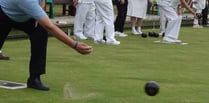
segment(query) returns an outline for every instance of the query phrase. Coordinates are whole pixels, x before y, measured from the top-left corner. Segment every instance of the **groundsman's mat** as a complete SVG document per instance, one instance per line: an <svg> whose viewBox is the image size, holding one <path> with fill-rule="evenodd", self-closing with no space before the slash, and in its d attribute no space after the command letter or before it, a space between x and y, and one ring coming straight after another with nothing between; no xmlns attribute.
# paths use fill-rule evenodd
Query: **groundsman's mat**
<svg viewBox="0 0 209 103"><path fill-rule="evenodd" d="M0 80L0 88L11 89L18 89L27 88L27 85L23 83L12 82L10 81Z"/></svg>
<svg viewBox="0 0 209 103"><path fill-rule="evenodd" d="M171 44L184 45L188 45L190 43L180 42L174 42L176 43L169 42L165 42L161 40L157 40L159 41L154 41L154 43L158 43L167 44Z"/></svg>

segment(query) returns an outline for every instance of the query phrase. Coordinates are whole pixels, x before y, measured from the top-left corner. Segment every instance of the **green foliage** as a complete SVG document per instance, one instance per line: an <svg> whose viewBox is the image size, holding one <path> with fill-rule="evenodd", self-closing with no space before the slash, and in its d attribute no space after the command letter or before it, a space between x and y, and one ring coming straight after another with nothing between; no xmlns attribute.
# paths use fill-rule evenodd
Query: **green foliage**
<svg viewBox="0 0 209 103"><path fill-rule="evenodd" d="M90 40L81 41L93 46L94 50L90 55L81 55L67 46L63 44L56 39L52 37L49 38L48 46L47 65L47 74L42 76L44 83L50 86L51 90L49 92L45 92L29 89L12 90L0 89L0 93L1 103L208 103L209 87L208 69L209 65L209 57L208 39L209 37L207 28L203 29L194 29L190 27L184 28L181 29L180 39L185 42L189 42L189 45L159 44L152 42L163 38L142 38L138 36L131 35L130 31L125 32L129 34L129 36L125 38L116 38L121 41L121 45L117 46L113 46L102 44L101 45L95 44ZM28 75L28 67L30 51L29 40L25 39L26 40L15 40L6 42L3 50L5 54L9 55L12 59L9 61L0 61L0 79L19 82L26 82ZM153 80L158 82L160 86L160 93L154 97L147 96L144 92L144 84L149 81ZM144 32L153 31L158 31L151 29L144 29Z"/></svg>

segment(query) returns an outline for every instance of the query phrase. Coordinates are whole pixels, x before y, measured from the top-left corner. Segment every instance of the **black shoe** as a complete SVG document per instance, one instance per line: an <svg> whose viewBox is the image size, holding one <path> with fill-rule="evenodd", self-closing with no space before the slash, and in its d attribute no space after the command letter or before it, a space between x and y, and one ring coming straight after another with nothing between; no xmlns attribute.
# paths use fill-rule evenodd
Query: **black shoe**
<svg viewBox="0 0 209 103"><path fill-rule="evenodd" d="M29 78L27 82L27 87L30 88L37 89L38 90L49 91L49 87L45 86L41 81L39 78L31 79Z"/></svg>
<svg viewBox="0 0 209 103"><path fill-rule="evenodd" d="M0 54L0 60L9 60L11 58L7 56L6 56L1 53Z"/></svg>

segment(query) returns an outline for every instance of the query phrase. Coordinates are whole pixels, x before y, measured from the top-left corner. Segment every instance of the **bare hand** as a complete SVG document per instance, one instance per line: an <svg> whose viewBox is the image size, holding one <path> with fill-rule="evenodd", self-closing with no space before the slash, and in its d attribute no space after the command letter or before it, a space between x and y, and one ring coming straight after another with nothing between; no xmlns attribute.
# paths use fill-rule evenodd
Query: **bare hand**
<svg viewBox="0 0 209 103"><path fill-rule="evenodd" d="M199 19L198 18L195 12L193 14L195 19Z"/></svg>
<svg viewBox="0 0 209 103"><path fill-rule="evenodd" d="M73 0L73 4L75 7L78 3L78 0Z"/></svg>
<svg viewBox="0 0 209 103"><path fill-rule="evenodd" d="M120 4L125 4L125 0L120 0Z"/></svg>
<svg viewBox="0 0 209 103"><path fill-rule="evenodd" d="M78 43L76 48L74 49L81 54L88 54L92 52L93 50L91 46L88 46L88 45L81 42L82 43Z"/></svg>

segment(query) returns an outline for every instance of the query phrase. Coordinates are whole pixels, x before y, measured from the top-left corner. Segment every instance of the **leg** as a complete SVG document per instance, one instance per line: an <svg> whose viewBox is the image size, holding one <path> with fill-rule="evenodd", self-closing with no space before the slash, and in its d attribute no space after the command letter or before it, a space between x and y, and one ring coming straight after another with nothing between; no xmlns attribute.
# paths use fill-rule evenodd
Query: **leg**
<svg viewBox="0 0 209 103"><path fill-rule="evenodd" d="M84 24L84 36L86 36L86 37L94 40L95 32L95 5L93 4L88 4L88 9L89 7L88 11L85 23Z"/></svg>
<svg viewBox="0 0 209 103"><path fill-rule="evenodd" d="M84 24L86 20L86 18L88 11L89 8L87 4L85 3L79 3L77 6L76 11L77 9L75 18L74 23L74 34L76 39L83 39L81 40L86 39L87 39L84 35Z"/></svg>
<svg viewBox="0 0 209 103"><path fill-rule="evenodd" d="M95 26L96 24L95 29L95 36L94 38L95 40L94 39L95 43L105 43L105 41L103 39L104 25L103 21L102 20L101 16L99 16L97 10L96 12L97 16L96 14L96 19Z"/></svg>
<svg viewBox="0 0 209 103"><path fill-rule="evenodd" d="M35 23L35 20L32 19L28 21L23 23L16 23L14 27L18 29L22 30L28 34L29 36L30 41L31 45L31 54L29 68L30 76L28 80L28 87L31 88L42 90L49 90L49 88L43 85L40 78L40 74L41 75L46 73L45 67L46 69L46 58L47 42L48 34L46 30L42 28L39 24L37 27L34 27Z"/></svg>
<svg viewBox="0 0 209 103"><path fill-rule="evenodd" d="M113 25L114 19L114 14L113 9L112 0L96 0L96 11L98 11L97 15L100 16L104 24L103 24L105 29L107 42L109 44L117 45L121 43L118 41L116 41L114 31L114 23Z"/></svg>
<svg viewBox="0 0 209 103"><path fill-rule="evenodd" d="M142 18L137 18L136 26L137 28L137 32L140 34L142 34L141 28L143 20Z"/></svg>
<svg viewBox="0 0 209 103"><path fill-rule="evenodd" d="M139 34L136 30L136 24L137 18L135 17L130 17L131 24L132 28L132 34L136 35L140 35Z"/></svg>
<svg viewBox="0 0 209 103"><path fill-rule="evenodd" d="M0 24L0 29L1 27L0 33L0 37L1 35L0 40L0 60L9 60L10 58L10 57L3 55L2 51L1 51L5 41L8 35L11 30L11 26L7 24Z"/></svg>
<svg viewBox="0 0 209 103"><path fill-rule="evenodd" d="M160 34L161 34L165 33L166 27L166 18L164 14L163 13L162 11L160 14Z"/></svg>
<svg viewBox="0 0 209 103"><path fill-rule="evenodd" d="M12 29L10 22L11 24L11 21L5 14L1 9L0 7L0 60L7 60L11 59L7 56L3 55L2 51L1 51L5 41L8 35L11 30L11 27Z"/></svg>
<svg viewBox="0 0 209 103"><path fill-rule="evenodd" d="M117 8L118 12L118 15L117 16L114 25L115 23L115 31L119 31L119 32L123 33L124 25L126 20L127 10L127 6L128 2L125 0L125 4L119 4L121 3L117 0L116 1Z"/></svg>
<svg viewBox="0 0 209 103"><path fill-rule="evenodd" d="M193 24L193 28L201 28L203 27L199 25L201 24L198 23L200 23L198 18L194 18ZM201 13L202 11L202 9L198 9L197 8L196 13Z"/></svg>
<svg viewBox="0 0 209 103"><path fill-rule="evenodd" d="M207 3L205 7L202 11L202 23L204 26L208 26L208 6Z"/></svg>
<svg viewBox="0 0 209 103"><path fill-rule="evenodd" d="M162 39L164 40L168 40L166 39L173 40L170 42L176 42L179 36L179 32L180 30L182 17L177 15L176 10L171 7L160 7L160 12L164 13L166 18L168 21L168 22L164 38Z"/></svg>

